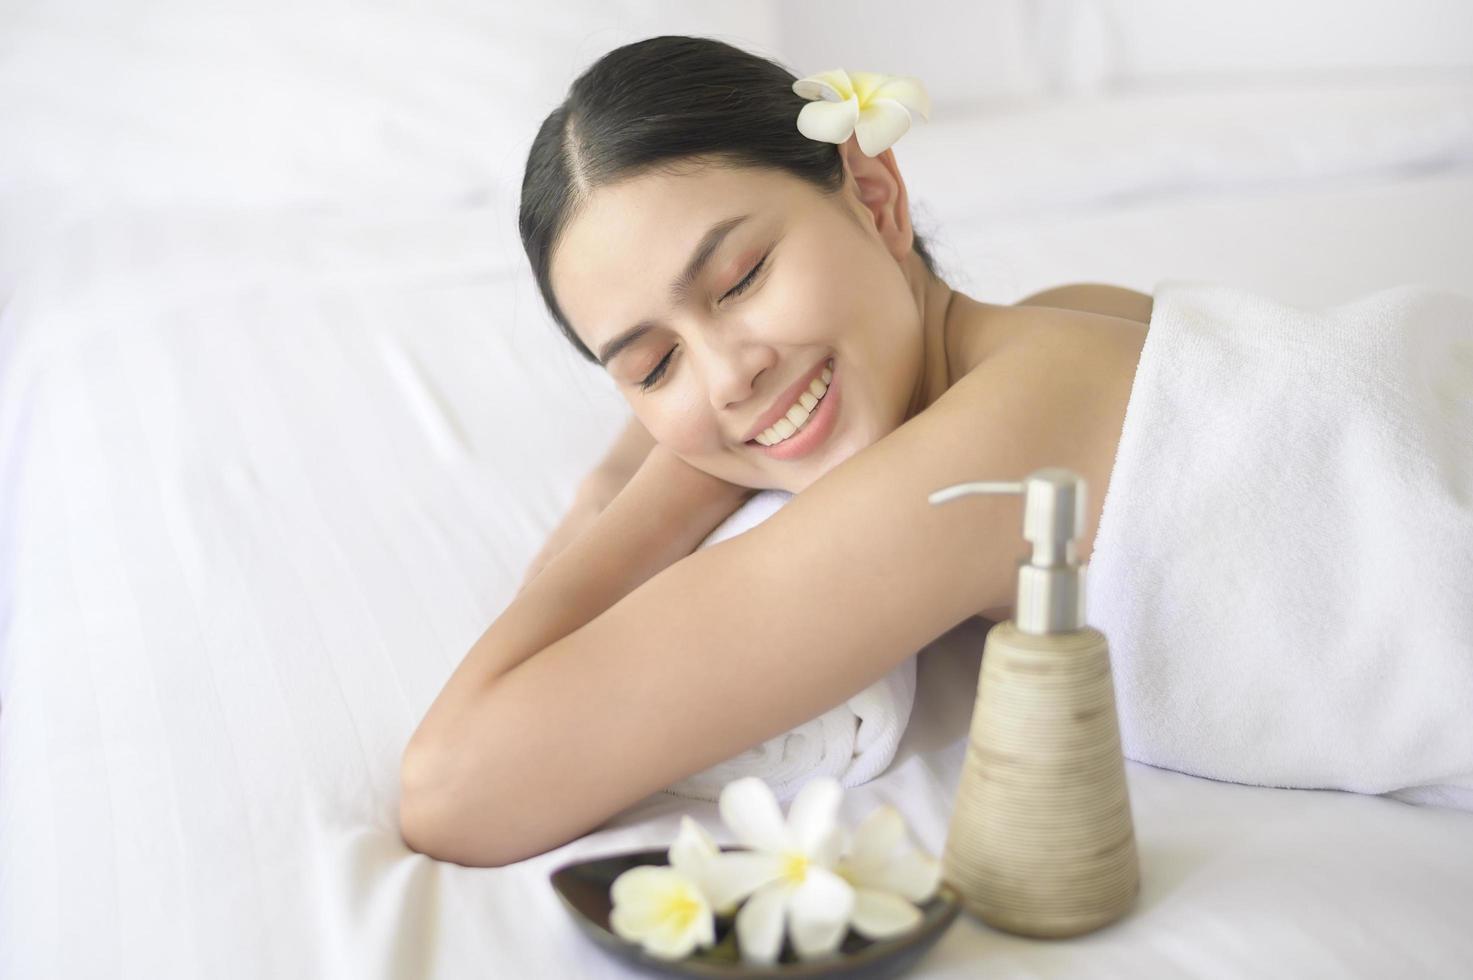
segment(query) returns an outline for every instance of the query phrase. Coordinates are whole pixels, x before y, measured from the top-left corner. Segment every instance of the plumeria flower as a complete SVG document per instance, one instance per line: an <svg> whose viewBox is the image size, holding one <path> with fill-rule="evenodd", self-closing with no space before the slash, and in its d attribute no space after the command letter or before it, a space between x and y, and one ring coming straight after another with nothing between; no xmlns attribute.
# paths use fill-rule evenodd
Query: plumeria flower
<svg viewBox="0 0 1473 980"><path fill-rule="evenodd" d="M668 865L640 865L623 872L612 883L611 929L626 940L640 943L649 954L666 959L681 959L698 947L709 948L715 942L713 914L730 915L742 899L771 876L767 864L749 853L723 853L709 833L689 815L682 815L680 831L668 851Z"/></svg>
<svg viewBox="0 0 1473 980"><path fill-rule="evenodd" d="M923 915L916 905L930 900L938 890L942 875L941 862L918 848L909 848L896 853L896 846L906 834L903 818L895 808L887 804L874 810L858 828L845 852L839 859L836 870L855 890L855 901L850 923L857 932L871 940L889 939L915 928Z"/></svg>
<svg viewBox="0 0 1473 980"><path fill-rule="evenodd" d="M739 903L772 877L770 862L762 855L744 851L723 852L703 826L688 815L682 815L680 832L669 851L670 864L678 868L700 887L717 915L727 916L734 913Z"/></svg>
<svg viewBox="0 0 1473 980"><path fill-rule="evenodd" d="M744 777L724 786L718 803L723 820L748 850L723 852L702 825L686 814L668 853L669 865L641 865L621 873L612 884L611 929L630 942L639 942L650 955L673 960L715 944L714 915L736 915L735 928L742 959L749 964L770 965L778 960L785 931L800 959L814 959L834 953L850 927L869 940L890 939L915 927L923 916L915 904L930 901L941 883L941 863L914 846L897 852L896 845L907 835L902 816L888 804L872 812L851 838L836 821L842 790L838 780L825 775L808 781L794 798L785 821L773 790L759 777Z"/></svg>
<svg viewBox="0 0 1473 980"><path fill-rule="evenodd" d="M833 870L844 840L836 819L843 788L831 775L808 780L793 800L785 821L772 789L759 777L743 777L724 786L718 804L724 822L749 849L744 887L761 880L736 914L735 928L743 962L767 966L778 961L785 929L797 955L806 961L835 952L846 933L855 902L854 888Z"/></svg>
<svg viewBox="0 0 1473 980"><path fill-rule="evenodd" d="M673 867L662 865L640 865L624 871L614 881L611 889L613 904L610 916L610 926L615 933L628 941L640 943L646 952L659 958L673 960L688 956L698 945L706 949L715 943L714 921L708 900L693 880Z"/></svg>
<svg viewBox="0 0 1473 980"><path fill-rule="evenodd" d="M871 158L883 152L909 130L914 114L928 121L932 103L923 85L918 78L857 71L850 73L838 68L797 80L792 86L794 93L812 101L800 110L796 125L804 137L842 145L854 133L861 150Z"/></svg>

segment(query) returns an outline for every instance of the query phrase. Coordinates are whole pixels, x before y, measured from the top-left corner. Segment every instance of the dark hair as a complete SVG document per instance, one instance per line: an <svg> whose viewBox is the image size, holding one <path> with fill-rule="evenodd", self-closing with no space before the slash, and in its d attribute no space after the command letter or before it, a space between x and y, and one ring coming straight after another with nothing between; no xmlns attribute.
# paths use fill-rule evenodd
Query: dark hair
<svg viewBox="0 0 1473 980"><path fill-rule="evenodd" d="M779 168L832 195L843 187L844 166L836 144L809 139L797 130L796 117L807 101L791 89L797 77L780 64L712 38L666 34L627 44L604 55L573 82L566 98L542 123L530 149L522 184L519 218L520 236L546 305L563 334L590 363L599 361L574 332L556 301L550 279L551 254L575 209L593 189L660 168L686 157L713 157L731 165ZM912 246L931 276L936 276L935 263L918 233Z"/></svg>

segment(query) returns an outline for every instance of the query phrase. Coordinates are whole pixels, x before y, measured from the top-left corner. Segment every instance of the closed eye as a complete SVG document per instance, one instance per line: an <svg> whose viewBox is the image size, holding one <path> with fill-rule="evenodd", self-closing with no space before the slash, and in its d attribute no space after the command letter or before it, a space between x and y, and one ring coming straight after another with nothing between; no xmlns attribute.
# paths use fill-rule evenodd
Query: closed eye
<svg viewBox="0 0 1473 980"><path fill-rule="evenodd" d="M641 388L647 390L662 376L669 361L674 352L675 348L673 346L671 349L648 376L638 384Z"/></svg>
<svg viewBox="0 0 1473 980"><path fill-rule="evenodd" d="M647 390L655 384L663 375L676 348L672 347L647 377L638 384L642 390ZM730 297L739 295L747 289L764 266L768 258L769 252L753 268L743 279L726 294L721 298L724 300Z"/></svg>
<svg viewBox="0 0 1473 980"><path fill-rule="evenodd" d="M748 274L722 298L725 299L731 296L739 295L747 289L758 273L763 268L768 256L764 255Z"/></svg>

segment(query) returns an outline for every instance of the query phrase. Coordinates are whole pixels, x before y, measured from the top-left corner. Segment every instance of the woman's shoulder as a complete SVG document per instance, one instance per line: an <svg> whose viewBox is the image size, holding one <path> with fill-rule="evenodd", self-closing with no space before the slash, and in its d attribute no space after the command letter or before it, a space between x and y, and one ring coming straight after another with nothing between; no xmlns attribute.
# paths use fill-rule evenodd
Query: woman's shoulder
<svg viewBox="0 0 1473 980"><path fill-rule="evenodd" d="M1026 357L1043 352L1068 355L1058 366L1061 371L1073 367L1086 371L1103 350L1125 355L1132 363L1137 359L1148 328L1152 297L1129 290L1120 290L1145 300L1133 303L1120 296L1109 302L1100 300L1101 293L1075 293L1072 300L1076 305L993 304L966 298L952 343L953 381L960 380L996 357Z"/></svg>
<svg viewBox="0 0 1473 980"><path fill-rule="evenodd" d="M1089 520L1079 539L1082 560L1087 562L1133 376L1130 333L1141 334L1143 325L1113 317L1068 310L997 307L960 298L949 343L966 338L965 351L948 346L948 356L979 359L926 407L887 434L840 462L754 528L691 555L686 572L711 588L697 591L682 579L660 579L661 590L638 589L651 608L664 608L678 596L686 597L684 615L697 621L741 623L742 641L784 657L825 645L856 655L844 668L857 690L860 673L872 678L968 616L1005 611L1013 599L1021 534L1021 503L930 505L930 493L965 480L1015 480L1043 466L1064 466L1081 474L1088 486ZM812 683L832 696L834 677ZM746 615L752 608L764 610L757 621ZM743 597L733 613L731 596Z"/></svg>
<svg viewBox="0 0 1473 980"><path fill-rule="evenodd" d="M1069 308L979 304L970 344L960 355L967 368L937 405L950 400L949 426L960 431L991 434L988 442L1022 441L1029 452L976 467L977 479L998 478L1015 479L1041 466L1066 466L1081 475L1086 483L1086 522L1077 541L1081 563L1090 559L1126 411L1147 331L1147 323L1108 314ZM988 619L1006 618L1007 605L981 612ZM1012 439L1002 440L996 434L1010 430Z"/></svg>
<svg viewBox="0 0 1473 980"><path fill-rule="evenodd" d="M1153 298L1150 294L1115 285L1099 283L1073 283L1059 286L1033 293L1016 302L1014 306L1029 307L1062 308L1113 316L1148 324L1153 307Z"/></svg>

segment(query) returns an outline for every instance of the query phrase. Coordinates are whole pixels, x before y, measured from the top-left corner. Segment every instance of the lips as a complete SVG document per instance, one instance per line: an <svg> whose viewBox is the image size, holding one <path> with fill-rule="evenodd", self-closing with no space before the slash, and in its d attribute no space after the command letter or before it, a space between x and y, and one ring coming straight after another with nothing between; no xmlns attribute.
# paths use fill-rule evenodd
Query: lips
<svg viewBox="0 0 1473 980"><path fill-rule="evenodd" d="M744 441L750 443L755 441L755 437L783 418L814 379L820 376L830 357L825 356L781 394L747 434Z"/></svg>

